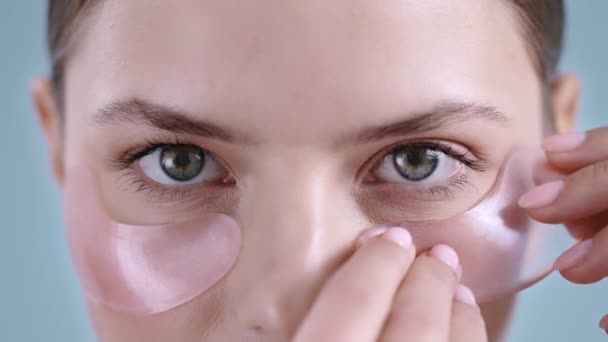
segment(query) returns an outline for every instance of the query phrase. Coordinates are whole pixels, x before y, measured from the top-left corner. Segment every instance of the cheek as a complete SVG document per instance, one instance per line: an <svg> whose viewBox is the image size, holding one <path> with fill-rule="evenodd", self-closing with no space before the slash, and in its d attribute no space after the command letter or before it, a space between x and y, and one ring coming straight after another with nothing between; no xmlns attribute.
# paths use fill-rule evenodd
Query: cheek
<svg viewBox="0 0 608 342"><path fill-rule="evenodd" d="M96 199L96 188L91 174L86 170L72 169L66 178L65 213L67 233L75 266L90 304L104 307L116 312L137 316L155 314L169 310L194 299L207 291L229 272L236 261L240 250L241 237L239 225L228 216L219 214L207 215L190 222L152 226L133 226L113 222L104 213Z"/></svg>

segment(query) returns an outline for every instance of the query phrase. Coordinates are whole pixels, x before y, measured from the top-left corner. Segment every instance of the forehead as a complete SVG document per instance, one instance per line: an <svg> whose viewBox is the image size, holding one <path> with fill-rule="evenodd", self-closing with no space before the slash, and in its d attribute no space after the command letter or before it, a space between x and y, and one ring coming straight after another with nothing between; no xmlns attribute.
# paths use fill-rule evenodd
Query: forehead
<svg viewBox="0 0 608 342"><path fill-rule="evenodd" d="M504 1L470 0L464 1L418 0L354 1L350 0L260 1L230 0L129 1L107 0L94 10L67 68L67 106L84 113L92 113L107 102L133 97L144 98L171 105L224 125L253 128L261 134L287 132L291 138L337 127L368 125L372 122L397 120L407 113L423 111L438 101L454 98L491 104L509 113L521 112L524 100L514 103L513 98L527 99L535 92L535 76L514 12Z"/></svg>

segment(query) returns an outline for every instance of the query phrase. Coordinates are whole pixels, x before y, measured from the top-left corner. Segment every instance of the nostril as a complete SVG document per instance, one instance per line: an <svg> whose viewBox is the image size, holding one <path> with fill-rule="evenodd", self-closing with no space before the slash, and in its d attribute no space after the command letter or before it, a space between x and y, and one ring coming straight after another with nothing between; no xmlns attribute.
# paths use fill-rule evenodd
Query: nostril
<svg viewBox="0 0 608 342"><path fill-rule="evenodd" d="M241 326L236 328L239 332L240 330L238 341L257 342L280 342L289 340L287 333L288 328L284 320L286 312L280 310L275 298L271 294L259 290L254 292L256 295L240 301L235 307L236 320L235 323Z"/></svg>
<svg viewBox="0 0 608 342"><path fill-rule="evenodd" d="M242 339L243 341L252 342L283 342L288 341L288 337L284 335L280 329L273 329L270 327L265 326L261 324L254 324L247 327L245 334Z"/></svg>
<svg viewBox="0 0 608 342"><path fill-rule="evenodd" d="M264 334L264 328L260 325L254 325L250 327L250 331L255 334L260 336Z"/></svg>

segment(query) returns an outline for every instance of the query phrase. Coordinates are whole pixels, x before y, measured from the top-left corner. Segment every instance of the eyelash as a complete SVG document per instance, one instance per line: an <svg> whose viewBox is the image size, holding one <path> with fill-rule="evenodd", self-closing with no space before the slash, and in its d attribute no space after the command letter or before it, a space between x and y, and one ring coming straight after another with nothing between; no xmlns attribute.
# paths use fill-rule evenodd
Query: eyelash
<svg viewBox="0 0 608 342"><path fill-rule="evenodd" d="M136 171L133 165L140 159L163 147L175 145L191 145L198 146L194 143L177 137L172 138L161 140L149 139L126 151L111 161L118 171L129 170L116 181L118 182L127 177L131 186L136 186L136 191L147 191L151 197L170 200L185 201L195 196L192 187L158 185L146 179ZM450 145L442 142L430 141L401 142L396 145L391 146L381 151L369 160L366 165L372 164L371 167L363 167L364 174L374 170L379 161L405 147L410 148L423 148L442 152L447 156L456 160L472 170L481 173L487 171L487 164L481 159L469 157L469 152L464 153L457 151ZM453 198L453 189L460 188L472 185L466 174L462 174L451 180L449 184L433 186L417 190L427 192L433 196L442 195L448 198ZM212 153L203 148L201 148L206 155L214 160L230 171L226 164ZM206 183L205 186L226 186L226 184L214 184ZM400 186L397 184L389 184L393 186Z"/></svg>
<svg viewBox="0 0 608 342"><path fill-rule="evenodd" d="M411 148L423 148L436 151L440 151L448 156L457 160L474 171L483 172L487 170L487 164L480 159L471 158L467 152L463 153L456 151L453 147L448 144L437 141L415 141L417 142L399 143L397 146L389 147L389 152L383 154L383 156L390 155L402 148L406 147Z"/></svg>
<svg viewBox="0 0 608 342"><path fill-rule="evenodd" d="M136 192L147 191L150 197L160 199L172 201L184 201L196 198L196 192L193 191L193 186L179 186L161 185L147 179L143 176L134 168L134 164L140 159L152 153L159 148L176 145L187 145L198 146L197 144L175 137L162 140L149 139L127 150L111 161L117 171L128 171L116 180L117 183L123 181L128 181L129 185L136 187ZM221 164L225 169L230 170L225 163L208 150L201 148L206 156ZM231 185L230 183L206 183L205 186L225 187ZM212 200L214 198L206 198L205 202Z"/></svg>
<svg viewBox="0 0 608 342"><path fill-rule="evenodd" d="M422 148L442 152L447 156L456 160L475 172L482 173L488 170L488 164L481 158L473 158L469 156L470 152L461 152L457 151L449 144L437 141L427 140L429 141L400 142L396 145L391 146L381 151L373 157L366 164L372 167L363 167L363 178L367 174L375 171L381 160L395 153L399 150L405 147L410 148ZM461 189L470 186L475 186L471 182L467 174L463 173L453 179L447 184L424 187L411 191L420 191L435 196L444 196L441 198L454 199L454 189ZM404 186L397 183L390 183L388 186L395 187ZM386 186L383 182L382 186Z"/></svg>
<svg viewBox="0 0 608 342"><path fill-rule="evenodd" d="M128 168L139 159L144 157L154 152L156 149L168 146L175 145L196 145L181 139L177 137L174 137L173 140L168 141L166 140L154 140L152 139L146 140L142 143L136 146L131 148L120 155L115 159L111 162L120 170L123 170Z"/></svg>

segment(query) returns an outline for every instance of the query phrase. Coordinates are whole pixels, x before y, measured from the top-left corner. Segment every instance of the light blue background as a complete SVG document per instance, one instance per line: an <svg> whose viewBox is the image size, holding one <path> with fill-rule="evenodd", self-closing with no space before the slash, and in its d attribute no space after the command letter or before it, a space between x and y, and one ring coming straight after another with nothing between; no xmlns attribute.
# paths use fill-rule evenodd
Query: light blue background
<svg viewBox="0 0 608 342"><path fill-rule="evenodd" d="M40 0L3 1L0 10L0 97L2 101L0 112L0 211L2 215L0 245L0 341L12 342L33 341L94 341L76 280L71 268L63 235L60 197L49 175L45 146L30 103L29 90L30 79L36 74L47 71L44 31L46 1ZM608 341L608 336L597 327L598 320L608 311L608 287L606 282L588 286L575 286L555 275L546 281L524 293L516 317L510 341ZM578 127L582 130L608 124L608 108L604 107L607 94L604 82L608 79L608 39L608 0L570 0L566 52L561 69L577 71L583 80L583 96Z"/></svg>

